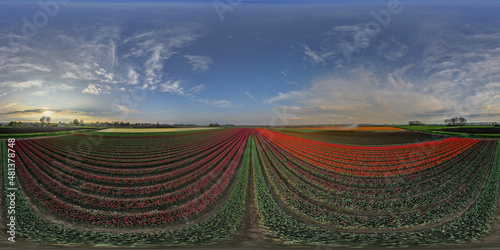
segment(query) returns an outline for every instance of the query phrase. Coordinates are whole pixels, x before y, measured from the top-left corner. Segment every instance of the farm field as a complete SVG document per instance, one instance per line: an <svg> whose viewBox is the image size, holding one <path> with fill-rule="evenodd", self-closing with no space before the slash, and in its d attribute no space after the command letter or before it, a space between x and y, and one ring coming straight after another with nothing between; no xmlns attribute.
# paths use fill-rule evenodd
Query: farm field
<svg viewBox="0 0 500 250"><path fill-rule="evenodd" d="M382 126L355 126L349 127L341 126L337 126L335 127L309 127L303 129L308 130L308 129L317 130L338 131L404 131L404 129L394 127Z"/></svg>
<svg viewBox="0 0 500 250"><path fill-rule="evenodd" d="M109 133L153 133L172 132L181 132L188 131L209 130L218 129L220 128L208 127L195 127L193 128L113 128L96 131L96 132Z"/></svg>
<svg viewBox="0 0 500 250"><path fill-rule="evenodd" d="M500 130L498 127L488 126L451 126L429 125L422 125L420 126L397 126L397 127L414 131L424 132L429 133L441 135L461 137L482 138L500 139Z"/></svg>
<svg viewBox="0 0 500 250"><path fill-rule="evenodd" d="M476 246L499 247L497 225L500 172L500 148L498 141L467 138L420 138L424 133L408 131L387 133L416 137L414 144L393 145L393 139L387 137L382 146L351 146L321 142L293 135L301 132L247 128L231 128L200 131L190 133L125 136L112 133L82 134L1 142L3 190L9 187L8 155L15 151L17 184L16 197L16 233L19 241L47 244L87 246L191 246L232 247L343 246L348 247L371 246ZM372 132L342 132L371 136ZM2 227L9 223L2 220ZM1 219L7 220L4 212Z"/></svg>
<svg viewBox="0 0 500 250"><path fill-rule="evenodd" d="M278 129L274 128L270 130L292 136L315 141L330 143L349 145L392 145L414 143L439 140L446 138L447 136L406 130L400 131L346 131L348 130L327 131L315 130L307 131L307 129L295 129L291 130L287 129Z"/></svg>
<svg viewBox="0 0 500 250"><path fill-rule="evenodd" d="M72 131L86 129L85 127L33 127L0 127L0 134L16 134L37 133L42 133L57 132Z"/></svg>

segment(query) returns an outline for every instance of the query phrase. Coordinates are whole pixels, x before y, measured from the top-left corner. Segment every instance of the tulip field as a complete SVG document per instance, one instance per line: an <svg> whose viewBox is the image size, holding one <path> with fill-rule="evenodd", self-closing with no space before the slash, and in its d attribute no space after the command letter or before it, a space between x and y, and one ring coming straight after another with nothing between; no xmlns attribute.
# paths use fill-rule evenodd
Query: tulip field
<svg viewBox="0 0 500 250"><path fill-rule="evenodd" d="M282 245L367 246L401 246L474 244L500 233L496 231L500 177L500 146L498 140L488 140L450 137L437 140L401 145L367 146L344 145L308 140L263 128L229 128L213 130L203 130L169 135L164 133L148 136L115 136L111 133L101 134L96 133L16 140L15 145L1 140L4 195L8 194L7 155L15 151L16 192L16 231L19 238L31 243L119 246L180 245L229 244L250 239L238 239L249 223L262 230L256 237L268 237ZM256 208L257 220L246 222L252 202Z"/></svg>

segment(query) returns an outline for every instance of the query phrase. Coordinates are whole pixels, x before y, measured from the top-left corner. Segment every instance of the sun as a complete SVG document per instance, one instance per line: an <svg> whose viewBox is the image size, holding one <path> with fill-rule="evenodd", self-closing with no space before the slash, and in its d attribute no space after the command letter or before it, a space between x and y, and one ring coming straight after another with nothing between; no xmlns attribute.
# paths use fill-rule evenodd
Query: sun
<svg viewBox="0 0 500 250"><path fill-rule="evenodd" d="M52 111L45 111L44 114L46 116L51 116L52 115Z"/></svg>

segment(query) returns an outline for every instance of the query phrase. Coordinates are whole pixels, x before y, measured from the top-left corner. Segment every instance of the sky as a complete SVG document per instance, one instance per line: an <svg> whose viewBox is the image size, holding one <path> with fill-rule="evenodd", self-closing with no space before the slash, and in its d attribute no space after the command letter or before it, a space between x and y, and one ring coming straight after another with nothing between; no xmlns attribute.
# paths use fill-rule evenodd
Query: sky
<svg viewBox="0 0 500 250"><path fill-rule="evenodd" d="M67 122L76 119L92 122L116 121L176 124L189 123L204 125L211 123L246 125L356 124L404 124L414 119L427 123L443 123L443 119L461 116L472 122L500 120L500 3L493 1L359 1L221 0L189 1L95 1L44 0L40 1L0 1L0 121L37 121L43 116L50 116L53 122Z"/></svg>

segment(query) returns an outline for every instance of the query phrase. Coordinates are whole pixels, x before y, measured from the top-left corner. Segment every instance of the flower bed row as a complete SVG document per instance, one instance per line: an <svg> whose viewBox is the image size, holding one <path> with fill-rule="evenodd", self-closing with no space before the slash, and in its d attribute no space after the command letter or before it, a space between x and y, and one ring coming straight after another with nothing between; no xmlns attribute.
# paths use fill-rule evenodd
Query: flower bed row
<svg viewBox="0 0 500 250"><path fill-rule="evenodd" d="M470 202L482 188L482 184L492 165L493 154L490 152L489 156L476 163L481 166L478 172L474 174L472 178L453 195L444 198L438 203L424 211L417 210L406 213L385 215L384 216L360 215L339 212L330 210L302 197L283 181L273 167L274 164L258 143L257 147L266 178L274 193L289 207L298 214L322 223L330 223L342 228L367 229L394 229L411 226L417 226L425 224L433 223L460 211Z"/></svg>
<svg viewBox="0 0 500 250"><path fill-rule="evenodd" d="M219 199L223 192L228 186L235 174L245 147L246 140L242 141L233 160L226 162L229 166L219 180L203 194L195 199L186 203L179 207L157 212L134 214L119 214L111 212L91 210L85 209L75 205L66 203L42 187L33 177L29 172L24 164L20 164L18 169L20 177L27 191L41 204L56 214L74 221L99 225L116 226L126 227L131 226L144 226L170 223L185 218L189 218L198 214ZM244 130L248 134L248 130Z"/></svg>

